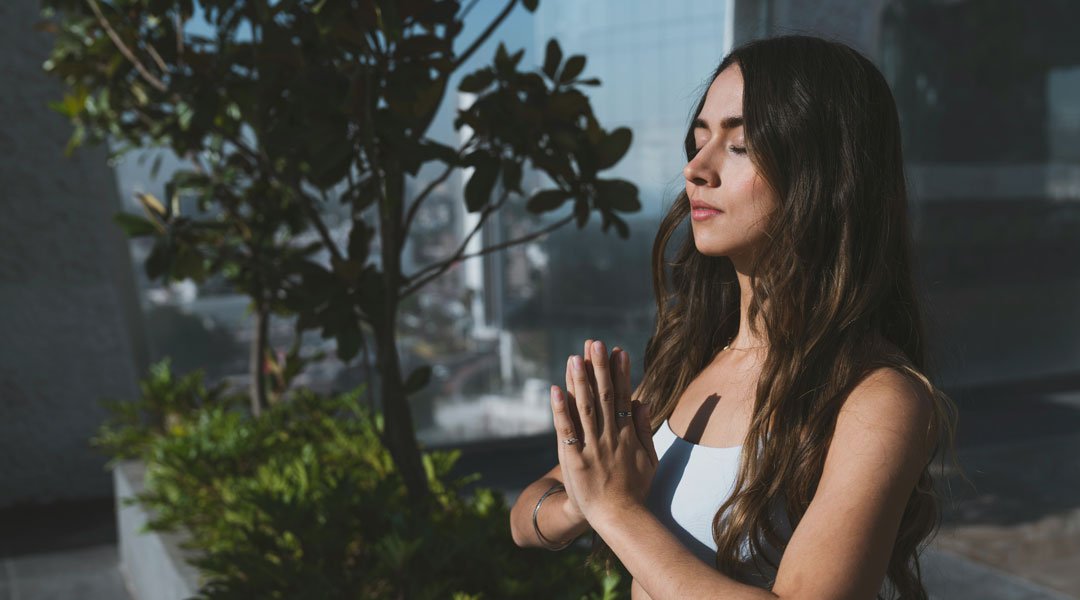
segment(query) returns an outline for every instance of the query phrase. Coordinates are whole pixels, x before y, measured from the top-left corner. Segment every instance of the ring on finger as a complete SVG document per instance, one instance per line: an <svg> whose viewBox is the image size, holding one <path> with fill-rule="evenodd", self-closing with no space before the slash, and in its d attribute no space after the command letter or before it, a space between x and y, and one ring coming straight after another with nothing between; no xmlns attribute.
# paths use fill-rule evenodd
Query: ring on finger
<svg viewBox="0 0 1080 600"><path fill-rule="evenodd" d="M578 442L580 440L576 437L572 437L562 440L562 443L567 444L574 444Z"/></svg>
<svg viewBox="0 0 1080 600"><path fill-rule="evenodd" d="M616 414L617 417L631 417L632 415L632 411L617 411Z"/></svg>

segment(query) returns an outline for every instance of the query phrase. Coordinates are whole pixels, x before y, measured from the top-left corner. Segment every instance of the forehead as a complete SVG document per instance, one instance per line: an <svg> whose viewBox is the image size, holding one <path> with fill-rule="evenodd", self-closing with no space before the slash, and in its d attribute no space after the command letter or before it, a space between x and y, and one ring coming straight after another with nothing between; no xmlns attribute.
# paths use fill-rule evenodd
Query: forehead
<svg viewBox="0 0 1080 600"><path fill-rule="evenodd" d="M727 117L742 115L743 80L738 64L732 64L721 72L710 85L699 118L709 124L711 128L718 128L719 123Z"/></svg>

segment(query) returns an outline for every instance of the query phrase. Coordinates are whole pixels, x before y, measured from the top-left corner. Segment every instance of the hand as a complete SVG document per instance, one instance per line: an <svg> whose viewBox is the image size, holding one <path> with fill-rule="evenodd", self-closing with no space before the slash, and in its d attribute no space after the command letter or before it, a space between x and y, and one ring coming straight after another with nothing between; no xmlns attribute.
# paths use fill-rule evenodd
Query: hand
<svg viewBox="0 0 1080 600"><path fill-rule="evenodd" d="M574 499L582 514L591 522L606 513L620 510L632 505L644 505L658 461L652 439L648 407L630 399L629 357L624 351L616 349L609 360L602 342L594 342L590 352L595 384L591 383L584 357L571 356L574 397L570 398L557 386L552 387L552 406L556 430L559 440L558 452L565 486L573 491ZM632 411L632 418L616 418L616 411ZM562 443L567 438L577 438L579 442L572 444ZM573 408L581 418L575 422Z"/></svg>
<svg viewBox="0 0 1080 600"><path fill-rule="evenodd" d="M573 483L564 476L564 487L567 495L567 499L563 506L567 516L574 520L586 521L585 517L576 499L576 495L573 489ZM571 365L572 357L568 357L565 372L566 387L569 399L568 405L570 416L580 432L580 421L574 400L576 395ZM595 387L595 378L593 371L592 355L590 350L592 343L592 339L586 339L584 345L583 355L585 358L586 370L589 375L591 385ZM615 349L612 354L614 358L619 350ZM564 475L566 471L566 466L562 465ZM561 452L560 454L560 466L561 464Z"/></svg>

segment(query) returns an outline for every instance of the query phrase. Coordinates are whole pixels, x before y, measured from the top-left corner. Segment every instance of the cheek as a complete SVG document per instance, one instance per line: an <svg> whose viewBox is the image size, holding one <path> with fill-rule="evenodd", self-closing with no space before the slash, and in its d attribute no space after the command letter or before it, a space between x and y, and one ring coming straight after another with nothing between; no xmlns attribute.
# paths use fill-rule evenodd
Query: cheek
<svg viewBox="0 0 1080 600"><path fill-rule="evenodd" d="M771 188L759 175L756 174L746 182L746 189L742 190L748 200L747 205L748 209L748 213L752 214L755 220L765 220L775 209L778 203Z"/></svg>

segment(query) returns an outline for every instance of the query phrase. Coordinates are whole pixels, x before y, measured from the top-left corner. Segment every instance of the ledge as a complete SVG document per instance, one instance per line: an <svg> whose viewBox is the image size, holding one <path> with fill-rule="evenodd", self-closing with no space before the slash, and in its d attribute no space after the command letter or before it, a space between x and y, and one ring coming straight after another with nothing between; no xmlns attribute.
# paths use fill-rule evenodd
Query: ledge
<svg viewBox="0 0 1080 600"><path fill-rule="evenodd" d="M184 560L195 553L179 547L187 536L174 533L144 532L143 528L152 515L141 505L124 506L123 499L133 497L142 491L146 466L140 461L127 461L119 464L113 470L121 573L135 600L182 600L194 596L200 588L199 571Z"/></svg>

